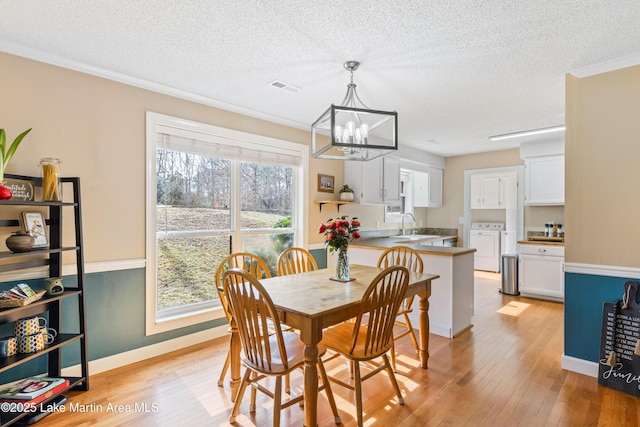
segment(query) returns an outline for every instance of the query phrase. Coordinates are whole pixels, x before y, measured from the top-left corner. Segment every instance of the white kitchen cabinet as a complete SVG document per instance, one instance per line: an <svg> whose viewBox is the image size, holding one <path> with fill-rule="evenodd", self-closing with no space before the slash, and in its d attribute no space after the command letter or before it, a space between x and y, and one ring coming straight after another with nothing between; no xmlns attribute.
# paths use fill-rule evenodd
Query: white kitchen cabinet
<svg viewBox="0 0 640 427"><path fill-rule="evenodd" d="M429 170L429 207L441 207L443 198L443 170L438 168L430 167Z"/></svg>
<svg viewBox="0 0 640 427"><path fill-rule="evenodd" d="M502 178L500 174L494 173L496 174L480 174L472 175L470 179L470 203L471 209L498 209L505 208L504 200L504 188Z"/></svg>
<svg viewBox="0 0 640 427"><path fill-rule="evenodd" d="M518 276L519 290L522 295L563 301L564 297L564 274L563 270L564 258L564 246L518 244L518 259L519 267Z"/></svg>
<svg viewBox="0 0 640 427"><path fill-rule="evenodd" d="M385 204L400 203L400 163L396 160L387 157L383 157L364 162L350 161L352 162L345 162L345 183L350 185L354 191L354 201L363 203L380 204Z"/></svg>
<svg viewBox="0 0 640 427"><path fill-rule="evenodd" d="M413 187L413 201L414 207L442 207L442 193L443 169L433 168L429 168L429 172L412 171Z"/></svg>
<svg viewBox="0 0 640 427"><path fill-rule="evenodd" d="M502 174L501 175L501 188L502 194L501 198L503 205L506 209L516 209L517 207L518 181L516 172L511 172ZM508 229L512 229L512 227L507 227Z"/></svg>
<svg viewBox="0 0 640 427"><path fill-rule="evenodd" d="M564 155L554 155L525 158L525 205L564 205L564 182L565 168Z"/></svg>

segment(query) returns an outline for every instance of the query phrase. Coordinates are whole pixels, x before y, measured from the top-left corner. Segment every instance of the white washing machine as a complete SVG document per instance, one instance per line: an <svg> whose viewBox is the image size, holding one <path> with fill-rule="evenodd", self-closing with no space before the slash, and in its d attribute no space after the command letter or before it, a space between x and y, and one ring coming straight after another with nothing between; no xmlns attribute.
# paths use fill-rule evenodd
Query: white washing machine
<svg viewBox="0 0 640 427"><path fill-rule="evenodd" d="M500 246L501 240L501 233L504 229L504 223L472 223L470 233L469 247L477 249L474 255L474 269L487 271L500 272L501 254Z"/></svg>

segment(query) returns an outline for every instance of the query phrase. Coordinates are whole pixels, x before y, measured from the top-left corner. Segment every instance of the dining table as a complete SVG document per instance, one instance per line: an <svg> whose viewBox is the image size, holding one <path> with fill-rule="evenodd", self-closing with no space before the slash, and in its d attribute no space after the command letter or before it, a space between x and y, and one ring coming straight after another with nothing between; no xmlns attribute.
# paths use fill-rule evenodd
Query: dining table
<svg viewBox="0 0 640 427"><path fill-rule="evenodd" d="M280 322L288 325L299 331L301 341L305 344L304 357L304 425L308 427L317 427L318 393L318 372L317 367L319 354L318 345L322 339L323 330L352 318L364 311L362 300L364 293L373 280L384 269L356 264L350 266L350 281L342 282L333 279L335 271L324 269L289 275L260 279L260 282L270 296L277 310ZM420 366L426 369L428 365L429 351L429 322L428 311L432 280L439 278L437 274L409 272L409 282L406 297L418 295L419 299L420 320L419 327L419 352ZM230 388L234 400L241 381L241 364L240 357L241 345L237 327L232 316L231 323L230 354L231 372Z"/></svg>

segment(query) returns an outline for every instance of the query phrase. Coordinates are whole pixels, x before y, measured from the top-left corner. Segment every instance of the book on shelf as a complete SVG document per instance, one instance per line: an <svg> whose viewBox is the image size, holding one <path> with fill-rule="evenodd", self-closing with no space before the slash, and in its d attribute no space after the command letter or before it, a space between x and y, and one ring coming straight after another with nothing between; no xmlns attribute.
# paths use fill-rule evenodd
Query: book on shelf
<svg viewBox="0 0 640 427"><path fill-rule="evenodd" d="M70 381L67 379L50 389L44 392L32 399L28 400L14 399L4 398L0 398L0 403L17 403L23 407L21 408L28 410L31 408L36 406L52 396L65 390L70 385Z"/></svg>
<svg viewBox="0 0 640 427"><path fill-rule="evenodd" d="M0 387L0 398L4 399L19 400L31 400L53 389L68 380L64 378L40 377L30 377L5 386Z"/></svg>
<svg viewBox="0 0 640 427"><path fill-rule="evenodd" d="M10 289L0 293L0 299L25 299L35 295L35 291L28 285L25 283L20 283Z"/></svg>

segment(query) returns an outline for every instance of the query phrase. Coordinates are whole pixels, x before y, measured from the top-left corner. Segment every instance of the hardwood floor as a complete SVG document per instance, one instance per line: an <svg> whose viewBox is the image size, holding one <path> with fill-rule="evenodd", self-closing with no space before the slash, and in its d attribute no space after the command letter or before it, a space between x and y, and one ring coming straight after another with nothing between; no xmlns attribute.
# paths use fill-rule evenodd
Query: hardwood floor
<svg viewBox="0 0 640 427"><path fill-rule="evenodd" d="M397 378L405 398L405 406L399 406L387 377L379 374L363 384L365 426L638 426L640 426L640 399L598 385L596 379L560 369L560 360L563 350L563 305L558 303L503 295L498 292L500 275L476 272L475 326L451 340L431 334L429 370L420 369L410 340L406 336L398 345ZM68 393L69 402L64 405L66 412L52 414L38 423L38 427L105 425L110 426L226 426L231 406L228 384L222 389L216 384L227 350L227 339L210 342L91 377L91 391ZM249 393L247 393L237 420L238 426L259 426L272 425L272 400L259 394L256 414L249 413ZM343 426L356 425L353 393L332 383ZM283 411L281 425L303 425L303 409L295 405ZM326 397L321 392L319 406L319 426L335 425ZM339 360L327 365L330 375L346 375L346 365ZM300 391L302 375L292 375L292 389ZM146 404L147 413L140 409Z"/></svg>

